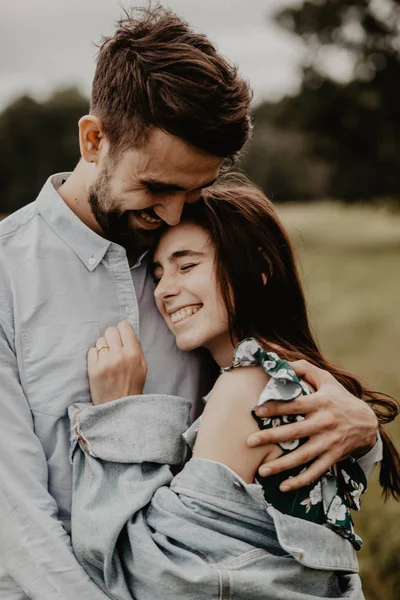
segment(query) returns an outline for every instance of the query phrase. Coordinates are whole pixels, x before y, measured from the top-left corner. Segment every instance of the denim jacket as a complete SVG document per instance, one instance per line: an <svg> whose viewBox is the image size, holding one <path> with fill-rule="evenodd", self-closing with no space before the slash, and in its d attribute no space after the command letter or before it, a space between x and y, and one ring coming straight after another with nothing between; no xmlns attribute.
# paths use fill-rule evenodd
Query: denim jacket
<svg viewBox="0 0 400 600"><path fill-rule="evenodd" d="M186 457L186 444L183 436L189 424L190 403L184 399L169 395L150 398L138 396L117 400L101 406L74 405L70 407L71 429L71 457L73 468L72 541L79 561L97 585L112 598L127 600L152 600L177 597L205 599L222 598L265 598L267 587L275 600L341 597L341 590L346 590L346 598L363 599L355 553L350 543L327 528L283 514L267 504L258 484L247 484L227 468L211 461L191 460L175 478L170 470L182 465ZM363 461L371 467L374 459L372 454Z"/></svg>

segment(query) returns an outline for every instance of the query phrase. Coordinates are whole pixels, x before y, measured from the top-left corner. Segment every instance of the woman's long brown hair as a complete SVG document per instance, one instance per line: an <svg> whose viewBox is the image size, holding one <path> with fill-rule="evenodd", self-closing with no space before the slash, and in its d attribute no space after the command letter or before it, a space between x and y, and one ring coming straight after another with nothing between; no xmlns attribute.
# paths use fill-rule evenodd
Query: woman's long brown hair
<svg viewBox="0 0 400 600"><path fill-rule="evenodd" d="M383 444L383 457L380 473L380 481L385 499L391 494L395 499L400 500L400 455L383 425L393 420L400 412L399 404L389 396L366 389L357 378L332 364L324 357L311 331L303 290L298 273L290 240L271 203L262 192L253 186L233 183L217 184L203 193L201 201L193 205L186 205L182 216L183 220L196 223L208 232L216 251L216 276L227 309L232 340L239 340L249 337L257 338L266 349L279 349L280 355L288 360L306 359L316 366L329 372L351 393L371 405L377 417Z"/></svg>

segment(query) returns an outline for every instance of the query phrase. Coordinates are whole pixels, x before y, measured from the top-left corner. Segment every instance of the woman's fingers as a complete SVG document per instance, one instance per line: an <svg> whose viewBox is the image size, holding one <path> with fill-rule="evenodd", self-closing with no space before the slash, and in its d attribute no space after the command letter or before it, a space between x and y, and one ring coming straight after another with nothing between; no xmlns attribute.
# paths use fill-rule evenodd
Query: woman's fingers
<svg viewBox="0 0 400 600"><path fill-rule="evenodd" d="M133 328L128 322L122 322L116 327L107 328L104 335L97 340L95 348L90 349L87 356L87 362L90 388L93 404L98 405L129 396L142 394L147 374L147 367L140 343L134 332Z"/></svg>
<svg viewBox="0 0 400 600"><path fill-rule="evenodd" d="M118 330L123 347L132 350L136 350L141 349L141 345L135 333L133 326L127 321L123 321L118 324L117 329Z"/></svg>
<svg viewBox="0 0 400 600"><path fill-rule="evenodd" d="M87 363L89 372L96 366L98 362L99 356L97 349L95 347L91 347L88 352L87 357Z"/></svg>
<svg viewBox="0 0 400 600"><path fill-rule="evenodd" d="M95 344L95 347L98 352L103 349L109 349L109 346L104 336L102 336L98 338Z"/></svg>
<svg viewBox="0 0 400 600"><path fill-rule="evenodd" d="M109 347L110 351L115 352L119 352L122 348L122 343L120 333L117 327L108 327L105 331L104 338L105 336L106 343Z"/></svg>

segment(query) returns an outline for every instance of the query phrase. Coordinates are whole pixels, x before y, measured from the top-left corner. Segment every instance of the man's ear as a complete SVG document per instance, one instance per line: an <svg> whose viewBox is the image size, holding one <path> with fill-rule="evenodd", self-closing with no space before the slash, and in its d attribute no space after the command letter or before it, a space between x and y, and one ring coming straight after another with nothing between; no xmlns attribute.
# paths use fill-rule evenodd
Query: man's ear
<svg viewBox="0 0 400 600"><path fill-rule="evenodd" d="M82 158L87 162L92 163L98 163L100 153L105 141L105 137L100 119L92 115L84 115L79 121L79 141Z"/></svg>

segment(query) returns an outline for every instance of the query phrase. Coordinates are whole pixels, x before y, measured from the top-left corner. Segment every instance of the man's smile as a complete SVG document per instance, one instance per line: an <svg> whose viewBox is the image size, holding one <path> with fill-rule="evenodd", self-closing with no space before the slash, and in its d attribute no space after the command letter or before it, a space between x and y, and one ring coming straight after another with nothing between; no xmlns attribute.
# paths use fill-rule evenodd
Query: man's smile
<svg viewBox="0 0 400 600"><path fill-rule="evenodd" d="M146 229L152 230L153 229L157 229L163 224L163 220L157 216L155 214L150 208L146 210L129 211L135 220L140 226L141 228Z"/></svg>

